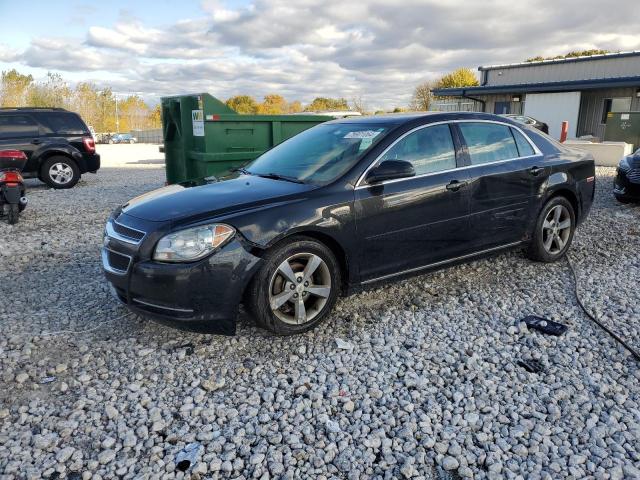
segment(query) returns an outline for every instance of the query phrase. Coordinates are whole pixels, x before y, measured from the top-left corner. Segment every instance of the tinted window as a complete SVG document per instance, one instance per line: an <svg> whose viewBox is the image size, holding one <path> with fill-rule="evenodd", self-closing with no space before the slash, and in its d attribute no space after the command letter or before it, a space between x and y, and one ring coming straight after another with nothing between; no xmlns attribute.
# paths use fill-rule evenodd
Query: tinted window
<svg viewBox="0 0 640 480"><path fill-rule="evenodd" d="M519 155L521 157L533 155L535 154L533 147L531 145L524 137L520 132L512 128L511 130L516 142Z"/></svg>
<svg viewBox="0 0 640 480"><path fill-rule="evenodd" d="M515 141L508 126L490 123L486 123L460 122L459 126L461 130L468 147L472 165L476 165L505 160L519 157Z"/></svg>
<svg viewBox="0 0 640 480"><path fill-rule="evenodd" d="M81 134L88 133L88 129L78 115L66 112L42 112L37 115L51 130L54 134Z"/></svg>
<svg viewBox="0 0 640 480"><path fill-rule="evenodd" d="M16 138L35 137L39 136L39 131L37 123L33 119L26 115L0 115L0 138Z"/></svg>
<svg viewBox="0 0 640 480"><path fill-rule="evenodd" d="M448 124L423 128L407 136L394 145L380 160L404 160L412 163L417 175L452 169L456 167L455 150Z"/></svg>

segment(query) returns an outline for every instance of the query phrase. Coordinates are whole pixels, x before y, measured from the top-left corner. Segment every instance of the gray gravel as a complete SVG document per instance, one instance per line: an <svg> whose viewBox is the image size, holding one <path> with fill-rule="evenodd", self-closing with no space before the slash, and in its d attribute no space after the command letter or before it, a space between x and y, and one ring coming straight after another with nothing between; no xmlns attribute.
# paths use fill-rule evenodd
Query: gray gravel
<svg viewBox="0 0 640 480"><path fill-rule="evenodd" d="M18 226L0 225L0 478L473 478L640 478L640 371L635 361L589 322L576 305L570 273L565 262L552 265L533 264L515 252L399 282L341 300L333 316L318 329L298 337L270 337L242 315L237 337L205 336L173 330L130 315L110 298L100 270L99 251L105 218L118 203L163 184L163 171L157 167L102 169L97 176L88 175L71 191L52 191L31 180L30 204ZM579 229L570 255L577 267L585 303L607 323L640 350L640 208L619 205L611 198L612 169L599 169L596 205L587 223ZM529 331L516 321L527 314L539 314L567 324L570 331L558 339ZM531 374L517 364L521 359L537 364L543 371Z"/></svg>

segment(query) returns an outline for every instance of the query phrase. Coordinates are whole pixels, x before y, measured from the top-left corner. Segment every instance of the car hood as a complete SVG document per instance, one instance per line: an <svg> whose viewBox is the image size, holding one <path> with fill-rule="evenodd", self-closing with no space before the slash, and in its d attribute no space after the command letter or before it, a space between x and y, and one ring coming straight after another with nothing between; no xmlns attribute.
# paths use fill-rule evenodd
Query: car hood
<svg viewBox="0 0 640 480"><path fill-rule="evenodd" d="M308 191L314 188L310 185L245 175L235 178L211 183L193 182L172 185L152 191L132 199L123 206L122 212L133 217L149 221L176 221L217 216L289 200L291 196Z"/></svg>

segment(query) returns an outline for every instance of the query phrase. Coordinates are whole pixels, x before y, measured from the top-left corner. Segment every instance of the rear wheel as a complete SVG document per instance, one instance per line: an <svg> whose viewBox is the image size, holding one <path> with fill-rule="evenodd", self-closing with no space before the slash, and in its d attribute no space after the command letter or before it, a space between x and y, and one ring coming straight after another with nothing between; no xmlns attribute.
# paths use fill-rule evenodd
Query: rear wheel
<svg viewBox="0 0 640 480"><path fill-rule="evenodd" d="M341 281L339 264L330 249L321 243L307 237L298 237L275 247L266 255L264 265L253 279L247 294L247 306L256 319L259 325L278 334L289 335L303 332L316 326L327 316L335 304L340 290Z"/></svg>
<svg viewBox="0 0 640 480"><path fill-rule="evenodd" d="M8 223L12 225L17 223L19 219L19 212L20 212L18 204L9 204L5 206L9 208L7 208L7 217Z"/></svg>
<svg viewBox="0 0 640 480"><path fill-rule="evenodd" d="M547 202L543 208L538 218L533 235L528 254L532 260L544 262L553 262L561 258L569 248L573 238L576 224L574 209L570 202L564 197L554 197Z"/></svg>
<svg viewBox="0 0 640 480"><path fill-rule="evenodd" d="M80 171L75 161L65 156L52 156L43 163L40 170L40 176L41 180L51 187L57 189L63 189L72 188L79 180L81 176Z"/></svg>

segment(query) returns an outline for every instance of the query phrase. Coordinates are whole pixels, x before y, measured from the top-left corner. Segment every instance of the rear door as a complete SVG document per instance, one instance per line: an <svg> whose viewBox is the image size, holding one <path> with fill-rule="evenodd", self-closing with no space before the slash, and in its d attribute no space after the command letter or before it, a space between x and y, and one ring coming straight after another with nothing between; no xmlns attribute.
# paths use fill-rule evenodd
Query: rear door
<svg viewBox="0 0 640 480"><path fill-rule="evenodd" d="M25 172L31 172L36 171L38 167L33 158L33 153L38 147L41 142L40 138L40 131L38 123L34 120L32 116L24 113L14 112L0 114L0 149L4 150L9 149L15 149L23 151L26 155L28 159L27 163L24 169Z"/></svg>
<svg viewBox="0 0 640 480"><path fill-rule="evenodd" d="M520 129L509 125L495 122L466 121L456 123L468 154L466 161L469 176L470 214L470 222L473 240L473 248L477 251L517 242L525 237L529 223L536 213L537 197L547 179L550 169L544 165L544 157L530 140L524 135Z"/></svg>
<svg viewBox="0 0 640 480"><path fill-rule="evenodd" d="M423 126L405 134L387 149L374 165L390 160L404 160L412 163L416 171L415 177L384 182L373 185L362 184L356 187L355 200L358 240L361 244L360 272L362 281L366 282L403 272L407 272L460 255L468 247L469 233L468 215L469 211L468 192L466 188L466 171L458 169L462 154L456 137L452 135L449 123Z"/></svg>

